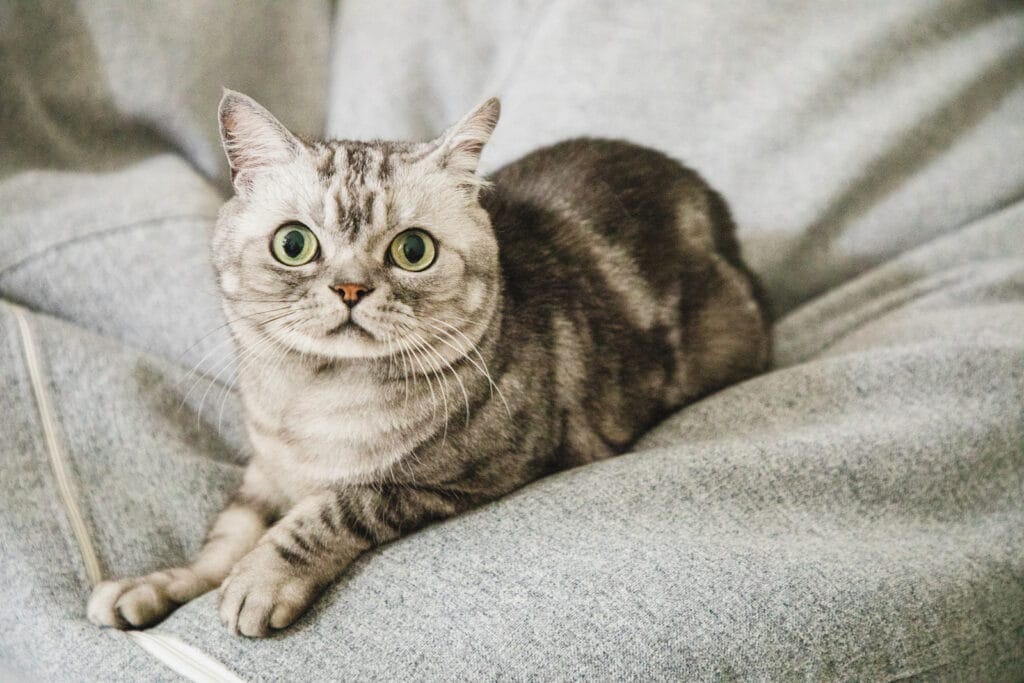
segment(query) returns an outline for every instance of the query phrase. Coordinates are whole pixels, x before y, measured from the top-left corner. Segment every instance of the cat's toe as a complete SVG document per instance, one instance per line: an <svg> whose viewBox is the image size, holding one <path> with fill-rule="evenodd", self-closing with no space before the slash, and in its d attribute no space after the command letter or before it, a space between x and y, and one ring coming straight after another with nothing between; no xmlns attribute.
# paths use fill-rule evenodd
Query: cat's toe
<svg viewBox="0 0 1024 683"><path fill-rule="evenodd" d="M270 597L259 592L250 592L246 597L238 615L237 624L237 629L240 634L249 637L266 637L270 632L269 624L271 614L274 608L274 603Z"/></svg>
<svg viewBox="0 0 1024 683"><path fill-rule="evenodd" d="M121 581L103 581L95 586L87 603L87 618L94 624L98 626L123 629L129 626L117 609L116 605L120 597L135 584L135 580L123 580Z"/></svg>
<svg viewBox="0 0 1024 683"><path fill-rule="evenodd" d="M219 614L223 623L231 632L249 637L263 637L269 634L269 622L273 605L271 597L273 590L272 582L259 579L249 573L231 576L222 586Z"/></svg>
<svg viewBox="0 0 1024 683"><path fill-rule="evenodd" d="M211 582L187 568L175 568L152 573L143 577L101 582L94 589L87 605L87 617L95 625L124 629L150 626L160 621L181 604L212 588Z"/></svg>
<svg viewBox="0 0 1024 683"><path fill-rule="evenodd" d="M282 629L292 624L305 610L315 595L315 588L294 582L281 587L278 598L270 617L270 626L275 629Z"/></svg>
<svg viewBox="0 0 1024 683"><path fill-rule="evenodd" d="M167 594L165 587L149 582L142 582L123 593L117 601L114 609L129 626L138 628L151 625L161 620L171 612L177 605Z"/></svg>

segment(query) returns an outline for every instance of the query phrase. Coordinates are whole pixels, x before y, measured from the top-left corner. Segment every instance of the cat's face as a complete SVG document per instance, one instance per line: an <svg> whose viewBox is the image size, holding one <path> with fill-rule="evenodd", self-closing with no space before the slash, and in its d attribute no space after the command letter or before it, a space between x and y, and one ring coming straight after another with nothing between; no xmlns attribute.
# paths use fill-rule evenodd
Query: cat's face
<svg viewBox="0 0 1024 683"><path fill-rule="evenodd" d="M221 104L221 130L237 194L222 209L213 237L213 261L227 312L242 343L259 344L269 339L307 355L329 359L395 356L419 349L418 357L438 362L466 354L495 307L499 289L497 244L487 215L476 199L481 182L475 174L479 155L499 117L496 99L485 103L431 143L343 142L305 143L290 133L264 109L244 95L227 91Z"/></svg>

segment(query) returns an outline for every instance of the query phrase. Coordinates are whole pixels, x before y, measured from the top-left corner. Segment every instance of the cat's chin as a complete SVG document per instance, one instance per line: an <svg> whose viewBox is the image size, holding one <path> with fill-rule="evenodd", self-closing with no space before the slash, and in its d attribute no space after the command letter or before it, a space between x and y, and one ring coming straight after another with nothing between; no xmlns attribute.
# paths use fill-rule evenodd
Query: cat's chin
<svg viewBox="0 0 1024 683"><path fill-rule="evenodd" d="M346 322L325 331L322 335L314 336L303 334L293 334L278 340L300 354L332 360L353 359L369 359L386 357L392 353L387 344L382 343L372 334L357 324Z"/></svg>

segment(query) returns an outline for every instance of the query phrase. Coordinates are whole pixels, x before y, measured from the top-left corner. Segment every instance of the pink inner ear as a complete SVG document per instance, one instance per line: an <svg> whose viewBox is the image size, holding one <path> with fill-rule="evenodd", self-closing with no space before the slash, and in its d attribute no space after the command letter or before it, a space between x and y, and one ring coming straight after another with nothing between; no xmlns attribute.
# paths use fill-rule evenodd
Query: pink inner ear
<svg viewBox="0 0 1024 683"><path fill-rule="evenodd" d="M227 100L221 111L221 128L223 145L227 154L233 183L238 179L239 175L259 168L285 162L296 153L296 142L288 130L270 114L253 102L236 99Z"/></svg>

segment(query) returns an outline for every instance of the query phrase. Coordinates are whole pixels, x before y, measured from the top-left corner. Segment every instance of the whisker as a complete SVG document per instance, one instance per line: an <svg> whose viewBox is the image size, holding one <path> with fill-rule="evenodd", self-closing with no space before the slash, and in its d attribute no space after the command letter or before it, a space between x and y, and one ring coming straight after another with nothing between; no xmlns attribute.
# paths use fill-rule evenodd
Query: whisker
<svg viewBox="0 0 1024 683"><path fill-rule="evenodd" d="M406 362L407 353L404 342L400 339L397 339L401 356L403 371L403 377L404 395L403 410L408 409L409 393L409 374Z"/></svg>
<svg viewBox="0 0 1024 683"><path fill-rule="evenodd" d="M249 299L240 297L235 297L226 295L222 295L222 298L228 301L243 303L294 303L301 300L301 296L286 298L280 298L271 293L267 293L267 297L262 297Z"/></svg>
<svg viewBox="0 0 1024 683"><path fill-rule="evenodd" d="M198 361L177 383L178 387L186 382L198 371L200 366L212 355L223 347L225 343L233 343L234 339L229 336L228 338L219 342ZM221 326L222 327L242 319L254 317L257 315L267 315L289 307L282 307L282 309L275 309L272 311L259 312L230 321ZM183 397L179 409L183 406L189 395L197 382L193 382L192 386L188 390ZM277 319L277 317L272 317L266 321L262 321L261 324L266 324ZM216 332L218 328L211 332Z"/></svg>
<svg viewBox="0 0 1024 683"><path fill-rule="evenodd" d="M225 363L224 367L216 374L201 398L197 411L197 428L199 428L202 415L203 406L211 388L218 383L219 378L230 365L230 363ZM239 362L248 355L251 356L257 349L261 350L267 346L267 342L272 342L277 341L268 335L264 335L263 339L264 343L260 344L259 340L254 347L249 347L239 358ZM276 317L272 320L278 320L297 312L293 310Z"/></svg>
<svg viewBox="0 0 1024 683"><path fill-rule="evenodd" d="M403 405L403 410L407 409L409 396L409 380L404 347L402 340L393 335L389 337L389 352L391 352L391 345L393 341L398 351L397 356L401 363L404 396ZM397 368L397 360L396 362L396 370Z"/></svg>
<svg viewBox="0 0 1024 683"><path fill-rule="evenodd" d="M231 354L235 340L231 337L220 341L212 348L198 361L190 369L176 384L179 389L186 382L191 381L192 382L187 391L183 394L179 409L183 407L188 397L196 385L204 379L205 373L198 370L206 361L206 360L215 354L220 354L214 365L215 368L220 366Z"/></svg>
<svg viewBox="0 0 1024 683"><path fill-rule="evenodd" d="M386 372L386 378L390 381L394 372L394 359L393 344L390 335L385 335L384 340L387 345L387 356L388 364Z"/></svg>
<svg viewBox="0 0 1024 683"><path fill-rule="evenodd" d="M444 406L444 428L441 446L442 450L445 444L448 430L448 415L447 394L446 391L441 393ZM420 342L415 339L409 341L417 347L421 352L415 356L419 359L422 358L422 360L434 367L429 357L423 352L423 348ZM432 400L434 400L434 394L430 375L424 367L422 362L420 362L421 367L428 382L428 385L431 389ZM444 389L441 377L437 376L439 391L440 392Z"/></svg>
<svg viewBox="0 0 1024 683"><path fill-rule="evenodd" d="M458 383L463 394L466 411L466 426L468 427L470 420L470 409L468 393L459 375L451 364L438 352L433 347L428 340L424 340L418 335L414 335L419 339L424 342L429 350L443 363L447 366ZM445 341L437 337L434 338L443 342ZM458 352L460 350L454 349Z"/></svg>
<svg viewBox="0 0 1024 683"><path fill-rule="evenodd" d="M271 313L288 308L290 304L282 306L276 307L266 310L258 311L229 320L217 326L201 336L193 343L175 357L174 362L176 363L189 351L211 335L229 325L236 322L259 315Z"/></svg>
<svg viewBox="0 0 1024 683"><path fill-rule="evenodd" d="M189 379L188 378L198 371L201 364L211 355L222 347L225 342L233 342L234 340L230 338L216 346L201 359L193 367L186 376L179 381L179 386ZM183 396L179 407L179 411L183 407L192 391L202 380L204 375L208 378L213 371L211 369L210 373L199 373ZM227 356L222 356L218 363L221 368L217 373L217 377L223 369L230 365L231 357L231 346L227 350ZM271 322L289 314L287 313L276 315L263 323L264 324Z"/></svg>
<svg viewBox="0 0 1024 683"><path fill-rule="evenodd" d="M446 314L446 316L458 321L463 322L470 324L479 326L484 327L488 326L490 322L490 316L487 321L475 320L455 315L450 314ZM493 317L493 313L492 311L491 317Z"/></svg>
<svg viewBox="0 0 1024 683"><path fill-rule="evenodd" d="M486 363L477 345L472 342L463 332L456 327L442 320L431 317L429 319L446 326L462 337L469 346L468 352L457 349L460 353L464 353L469 361L474 364L487 379L491 388L492 396L495 390L503 403L510 421L512 417L509 405L500 388L493 380ZM471 350L479 360L481 365L477 365L468 354ZM453 338L450 333L446 333L451 338Z"/></svg>
<svg viewBox="0 0 1024 683"><path fill-rule="evenodd" d="M224 410L227 398L237 385L241 378L243 372L251 363L254 356L250 356L243 361L240 357L234 377L230 384L223 389L218 412L217 429L218 433L222 433L222 423ZM282 326L282 332L292 329L296 326L301 323L301 319L291 321ZM274 369L280 365L285 354L282 352L274 363ZM262 350L270 347L265 343Z"/></svg>

